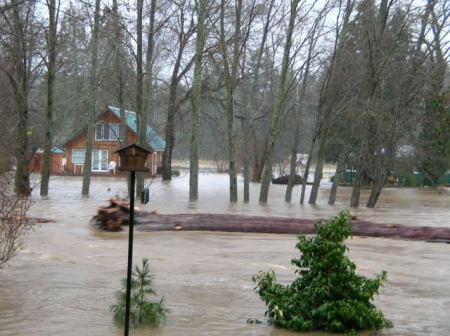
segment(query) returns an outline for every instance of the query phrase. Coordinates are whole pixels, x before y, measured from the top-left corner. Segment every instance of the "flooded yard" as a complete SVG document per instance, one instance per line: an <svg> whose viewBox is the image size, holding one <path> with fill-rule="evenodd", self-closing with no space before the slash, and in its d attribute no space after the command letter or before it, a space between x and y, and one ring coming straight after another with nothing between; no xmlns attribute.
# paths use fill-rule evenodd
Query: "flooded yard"
<svg viewBox="0 0 450 336"><path fill-rule="evenodd" d="M52 177L48 199L36 201L31 212L32 216L54 219L55 223L39 224L26 238L23 250L10 262L10 267L0 271L0 335L11 336L34 335L122 335L124 330L114 325L109 307L113 302L113 293L120 285L120 279L126 275L127 232L100 232L87 224L98 207L106 204L108 198L125 195L126 181L120 178L94 178L92 182L91 197L87 199L80 197L81 177ZM246 319L255 318L264 321L265 305L253 291L252 276L260 270L274 269L282 282L290 282L295 275L289 261L297 256L295 235L194 232L139 232L135 234L134 257L135 264L145 257L150 259L154 273L157 293L165 296L170 313L166 325L156 329L133 329L130 335L271 335L275 336L300 335L271 327L266 324L246 325ZM388 271L388 280L376 300L376 304L396 326L382 335L450 335L450 244L388 239L356 237L348 241L351 259L357 264L359 273L371 277L382 270ZM314 218L331 216L347 206L351 189L340 189L336 206L327 206L329 186L323 185L317 206L298 205L299 187L295 188L291 205L284 202L284 186L271 186L268 204L263 206L257 203L259 185L251 185L251 203L228 204L228 176L217 174L200 175L199 203L188 203L188 177L183 176L169 183L157 182L151 184L151 202L139 208L143 210L158 210L162 213L234 213L256 215ZM411 225L450 226L450 194L439 195L434 191L426 189L385 189L376 209L361 208L356 210L360 217L367 220ZM372 335L367 331L360 335ZM323 333L307 333L315 336Z"/></svg>

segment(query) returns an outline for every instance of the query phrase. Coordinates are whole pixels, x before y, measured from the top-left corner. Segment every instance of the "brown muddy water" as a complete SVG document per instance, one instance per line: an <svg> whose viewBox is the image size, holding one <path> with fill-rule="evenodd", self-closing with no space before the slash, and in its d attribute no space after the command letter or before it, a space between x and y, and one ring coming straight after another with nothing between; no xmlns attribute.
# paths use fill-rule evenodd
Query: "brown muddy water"
<svg viewBox="0 0 450 336"><path fill-rule="evenodd" d="M113 293L126 273L127 232L101 232L89 226L88 222L98 206L106 204L108 198L125 194L126 183L120 178L93 178L90 199L80 198L81 177L52 177L49 198L37 201L31 211L32 216L50 218L57 222L37 225L27 237L21 251L10 263L9 267L0 271L0 336L56 335L81 336L123 335L122 329L114 325L108 308L113 302ZM274 328L266 324L246 325L247 318L256 318L264 321L265 306L254 292L251 277L260 270L275 270L281 282L290 282L295 276L289 261L298 254L295 248L296 236L289 235L190 232L137 232L135 236L135 264L145 257L150 259L156 276L155 283L158 294L165 296L170 313L166 324L159 328L132 329L131 335L242 335L275 336L302 335ZM353 238L348 241L350 256L357 265L359 273L370 277L382 270L388 271L388 279L375 302L395 326L381 335L450 335L450 244L375 238ZM330 216L345 208L349 197L349 189L340 189L337 206L326 206L329 187L327 183L323 186L317 206L298 206L299 188L295 187L292 204L284 203L284 186L272 186L268 205L262 206L257 203L259 185L252 185L252 201L248 204L239 203L230 205L228 201L228 179L226 175L211 174L200 176L200 199L198 203L188 203L188 178L184 176L169 183L156 182L151 185L151 203L140 208L144 210L158 209L163 213L205 212L312 218ZM382 194L378 208L372 210L361 208L356 210L362 219L413 225L450 226L450 194L439 195L428 189L385 189ZM319 333L307 333L313 336L327 334ZM370 331L360 335L372 335Z"/></svg>

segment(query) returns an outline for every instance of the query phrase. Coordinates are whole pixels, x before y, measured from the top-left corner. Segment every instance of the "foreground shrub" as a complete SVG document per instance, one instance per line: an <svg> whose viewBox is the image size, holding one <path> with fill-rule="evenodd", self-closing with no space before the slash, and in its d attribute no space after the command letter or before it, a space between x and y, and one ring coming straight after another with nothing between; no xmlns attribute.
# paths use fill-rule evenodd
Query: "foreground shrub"
<svg viewBox="0 0 450 336"><path fill-rule="evenodd" d="M353 332L366 329L379 329L392 327L392 323L384 318L383 314L372 303L374 296L387 275L384 271L377 275L375 279L368 279L355 273L356 267L345 254L348 249L342 242L352 234L348 212L341 212L337 217L325 222L319 222L315 224L316 236L310 238L300 235L296 247L301 253L300 259L293 259L292 263L299 268L296 273L300 276L289 285L285 286L277 283L275 273L271 271L267 272L261 272L252 278L257 284L255 289L268 308L266 315L271 323L283 328L300 331L323 330L329 332Z"/></svg>
<svg viewBox="0 0 450 336"><path fill-rule="evenodd" d="M7 263L19 250L21 245L21 241L24 235L29 231L32 226L32 221L27 217L27 213L32 202L31 197L26 195L18 195L13 192L12 179L5 175L0 175L0 268L4 267Z"/></svg>
<svg viewBox="0 0 450 336"><path fill-rule="evenodd" d="M157 326L161 324L166 318L168 311L164 306L164 298L162 297L159 302L152 302L148 301L148 296L156 296L156 293L153 288L152 284L154 276L151 274L149 261L145 257L142 262L142 269L137 265L132 275L130 309L130 327L137 327L143 325L150 325ZM118 290L116 293L117 303L111 306L111 311L113 312L114 318L118 323L123 324L125 319L126 303L126 290L127 278L122 278L122 286L123 290Z"/></svg>

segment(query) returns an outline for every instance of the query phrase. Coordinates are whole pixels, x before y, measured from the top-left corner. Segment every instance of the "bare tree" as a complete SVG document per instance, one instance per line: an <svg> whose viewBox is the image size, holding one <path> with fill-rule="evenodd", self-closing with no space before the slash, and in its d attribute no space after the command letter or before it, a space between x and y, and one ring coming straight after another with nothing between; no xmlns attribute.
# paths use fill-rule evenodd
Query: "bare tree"
<svg viewBox="0 0 450 336"><path fill-rule="evenodd" d="M15 184L15 190L18 194L25 195L30 193L29 174L29 162L30 158L29 147L29 97L32 80L33 69L37 68L33 65L33 59L36 54L36 44L39 41L34 20L35 3L25 3L22 1L14 0L7 3L5 9L2 14L2 30L1 39L5 54L5 58L1 65L3 70L7 77L10 85L11 94L14 99L14 109L17 122L16 129L17 135L16 140L15 157L16 161Z"/></svg>
<svg viewBox="0 0 450 336"><path fill-rule="evenodd" d="M49 20L46 39L47 40L48 60L46 61L47 69L47 98L46 115L45 138L43 156L43 161L41 173L41 181L40 192L41 196L45 196L48 194L49 182L52 158L52 154L54 125L54 96L56 68L57 66L56 53L58 22L60 1L52 0L47 0L47 4Z"/></svg>
<svg viewBox="0 0 450 336"><path fill-rule="evenodd" d="M178 91L180 82L193 65L195 57L189 57L187 61L184 61L186 51L195 31L195 26L193 18L193 11L185 1L174 1L173 4L176 9L173 19L176 23L171 27L176 37L176 51L175 58L169 83L169 94L167 108L167 118L165 130L165 138L166 144L162 159L162 176L163 180L170 180L172 176L172 155L175 144L175 118L182 103L186 101L187 96L179 98ZM188 14L192 14L191 17L187 17Z"/></svg>
<svg viewBox="0 0 450 336"><path fill-rule="evenodd" d="M292 38L296 19L299 0L292 0L290 6L289 22L286 33L286 41L284 47L283 58L280 73L280 78L277 91L277 95L275 105L272 114L270 130L270 133L267 144L267 149L261 186L259 198L259 202L263 203L267 203L269 189L272 176L272 165L273 153L276 139L278 135L280 126L280 120L281 111L284 105L288 87L288 72L291 60L291 56Z"/></svg>
<svg viewBox="0 0 450 336"><path fill-rule="evenodd" d="M250 83L250 91L247 97L246 105L243 118L242 116L243 145L244 157L244 202L249 202L250 196L249 186L250 178L250 166L251 162L250 158L251 148L250 142L252 129L255 119L257 118L259 109L255 108L256 103L255 102L258 91L262 59L266 48L266 43L273 17L272 17L275 0L271 0L268 6L259 47L256 52L256 61Z"/></svg>
<svg viewBox="0 0 450 336"><path fill-rule="evenodd" d="M193 107L192 112L192 125L190 151L190 170L189 193L189 201L196 201L198 198L198 158L199 138L200 122L199 118L202 108L202 82L203 56L207 34L206 19L206 13L208 9L209 0L198 0L196 8L197 12L197 21L195 55L194 68L194 75L192 87L192 103Z"/></svg>
<svg viewBox="0 0 450 336"><path fill-rule="evenodd" d="M222 60L225 79L225 106L227 118L228 132L228 147L229 165L230 187L230 202L236 202L238 198L237 191L237 173L236 150L235 110L235 91L238 84L238 69L241 57L249 36L249 32L254 16L254 12L255 0L250 5L249 14L243 31L243 0L234 0L234 24L231 36L227 36L226 27L225 19L227 15L227 11L226 0L221 0L220 7L220 28L219 37ZM231 56L229 56L228 45L228 39L232 43Z"/></svg>
<svg viewBox="0 0 450 336"><path fill-rule="evenodd" d="M342 49L348 37L348 30L350 23L350 18L355 4L355 0L347 0L344 6L341 0L339 3L339 14L336 22L333 51L331 57L330 64L326 70L323 82L320 91L315 129L311 146L304 178L301 196L300 203L303 204L305 188L313 153L314 146L318 140L318 146L315 169L314 170L314 180L308 203L315 204L317 199L318 192L323 174L323 168L328 137L329 137L329 128L332 122L332 117L338 115L339 111L349 98L348 96L342 93L342 88L338 85L339 78L335 75L336 68L336 64L342 60Z"/></svg>
<svg viewBox="0 0 450 336"><path fill-rule="evenodd" d="M89 79L89 86L88 101L89 105L86 147L83 172L82 195L88 195L89 193L92 164L92 158L96 109L98 78L98 51L100 23L100 0L95 0L94 19L91 38L91 59Z"/></svg>
<svg viewBox="0 0 450 336"><path fill-rule="evenodd" d="M308 87L310 75L310 71L314 58L316 57L315 52L316 45L318 41L318 36L322 27L324 19L330 7L326 5L318 14L312 26L305 39L308 43L308 50L306 58L302 66L302 70L300 73L302 77L301 83L298 89L297 100L296 104L298 109L294 113L294 119L293 138L291 150L290 172L285 195L285 201L290 203L296 174L297 155L300 139L300 134L302 122L302 115L304 110L306 89ZM301 44L306 43L303 40Z"/></svg>

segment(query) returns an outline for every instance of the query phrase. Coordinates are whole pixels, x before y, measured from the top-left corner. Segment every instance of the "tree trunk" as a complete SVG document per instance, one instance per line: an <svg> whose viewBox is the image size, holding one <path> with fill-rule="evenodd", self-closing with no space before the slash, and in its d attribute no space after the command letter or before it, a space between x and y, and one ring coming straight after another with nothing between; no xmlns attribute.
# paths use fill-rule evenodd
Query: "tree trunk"
<svg viewBox="0 0 450 336"><path fill-rule="evenodd" d="M147 142L151 139L147 139L146 128L151 113L152 115L153 101L153 79L154 81L153 66L154 62L155 26L156 0L151 0L150 7L150 18L149 25L147 33L147 41L146 64L146 68L144 76L144 94L143 92L144 100L142 122L145 126L142 136L142 141Z"/></svg>
<svg viewBox="0 0 450 336"><path fill-rule="evenodd" d="M56 64L56 35L57 31L56 12L56 0L48 0L47 4L49 16L49 23L47 39L48 51L47 76L47 103L46 114L45 137L45 142L43 156L43 163L41 173L41 178L40 195L44 196L48 195L48 191L52 158L53 131L54 87Z"/></svg>
<svg viewBox="0 0 450 336"><path fill-rule="evenodd" d="M140 146L146 147L146 131L147 119L146 114L143 108L144 95L143 88L143 4L144 0L136 0L136 7L137 12L136 23L136 112L137 134L137 141ZM141 193L144 187L144 173L140 172L136 174L136 197L141 198Z"/></svg>
<svg viewBox="0 0 450 336"><path fill-rule="evenodd" d="M263 168L264 170L264 164L266 156L266 148L264 147L261 157L258 157L258 149L257 140L255 136L254 139L254 156L253 171L252 182L260 183L262 178ZM264 144L268 143L264 140Z"/></svg>
<svg viewBox="0 0 450 336"><path fill-rule="evenodd" d="M236 147L235 114L234 101L234 94L237 83L237 73L242 46L241 43L241 28L242 0L236 0L235 5L235 22L232 40L233 45L231 65L229 64L227 48L228 39L227 39L225 31L225 5L226 1L222 0L220 4L220 44L225 75L226 77L225 83L226 89L226 100L225 104L226 108L227 120L228 151L229 163L230 197L230 202L234 202L238 201L237 186Z"/></svg>
<svg viewBox="0 0 450 336"><path fill-rule="evenodd" d="M181 64L183 56L184 50L188 42L190 37L194 30L190 28L188 30L178 34L178 52L172 72L169 88L169 94L167 112L167 119L165 131L166 145L162 157L162 180L171 180L172 174L171 166L173 149L175 144L175 116L178 111L180 103L177 99L177 92L178 84L186 73L191 67L194 62L194 56L181 70ZM184 15L179 19L182 21L181 25L184 26ZM191 25L194 24L192 20Z"/></svg>
<svg viewBox="0 0 450 336"><path fill-rule="evenodd" d="M228 87L226 100L227 102L227 120L228 128L227 126L228 133L228 143L229 165L229 176L230 186L229 184L230 192L230 202L237 202L238 198L237 191L237 178L236 155L236 137L234 117L234 90L229 88Z"/></svg>
<svg viewBox="0 0 450 336"><path fill-rule="evenodd" d="M338 186L338 185L344 165L346 157L346 156L347 155L341 154L338 160L332 185L330 192L328 204L330 205L334 205L335 203Z"/></svg>
<svg viewBox="0 0 450 336"><path fill-rule="evenodd" d="M311 164L314 148L316 140L316 138L315 136L312 140L312 141L308 155L308 158L305 167L305 171L303 177L302 189L301 191L300 204L303 204L304 202L306 188L307 182L309 176L309 172Z"/></svg>
<svg viewBox="0 0 450 336"><path fill-rule="evenodd" d="M28 128L28 108L26 102L22 102L18 107L19 117L19 121L17 127L17 141L18 141L16 153L15 155L16 159L15 188L16 193L20 195L27 195L31 192L29 180L29 173L28 166L29 162L28 157L28 134L27 136ZM27 92L26 88L23 92Z"/></svg>
<svg viewBox="0 0 450 336"><path fill-rule="evenodd" d="M116 92L121 122L120 126L122 130L123 138L120 139L121 145L124 146L127 144L126 137L126 133L127 127L125 111L124 100L124 84L125 86L123 75L123 64L122 43L123 41L119 19L118 7L117 0L113 0L113 7L112 5L114 28L114 37L112 40L115 53L114 58L114 71L116 76L117 86L117 90Z"/></svg>
<svg viewBox="0 0 450 336"><path fill-rule="evenodd" d="M360 195L362 180L362 174L361 170L358 170L357 175L353 183L353 187L351 196L350 207L358 207L359 205L360 199Z"/></svg>
<svg viewBox="0 0 450 336"><path fill-rule="evenodd" d="M383 172L376 180L369 196L369 198L366 204L367 208L374 208L376 204L381 193L381 191L386 181L387 176L386 172Z"/></svg>
<svg viewBox="0 0 450 336"><path fill-rule="evenodd" d="M250 157L251 147L250 149L251 133L251 124L256 115L249 115L253 112L255 104L255 97L257 96L259 84L259 78L262 60L270 27L273 6L275 1L271 0L268 9L262 37L256 57L255 72L254 77L253 75L249 96L248 94L247 107L245 110L245 118L243 121L242 126L244 134L243 137L244 163L244 203L248 203L250 198L249 183L250 185L250 168L251 162ZM253 177L253 182L257 176L257 182L260 182L262 173L262 167L258 172L256 167L258 164L256 151L255 154L255 165ZM256 150L256 143L255 145L255 152Z"/></svg>
<svg viewBox="0 0 450 336"><path fill-rule="evenodd" d="M315 169L314 176L314 180L313 185L311 189L310 197L308 203L311 204L316 204L318 193L318 192L323 175L323 168L325 156L325 139L323 139L320 143L318 151Z"/></svg>
<svg viewBox="0 0 450 336"><path fill-rule="evenodd" d="M205 25L206 13L206 8L209 0L199 0L197 6L197 14L198 18L195 55L194 68L194 73L192 95L192 103L193 107L192 116L192 125L190 149L190 169L189 192L189 201L196 201L198 198L198 162L199 158L198 154L200 122L199 117L201 113L202 105L202 68L203 55L206 37L206 29Z"/></svg>
<svg viewBox="0 0 450 336"><path fill-rule="evenodd" d="M285 194L285 201L287 202L291 202L292 195L292 191L294 186L296 171L297 154L298 140L294 140L294 144L291 151L290 170L287 186ZM297 139L297 133L295 136L296 136Z"/></svg>
<svg viewBox="0 0 450 336"><path fill-rule="evenodd" d="M30 193L29 175L28 140L28 96L29 92L28 87L29 84L27 47L25 31L24 25L28 23L22 21L18 4L13 7L13 25L15 34L13 37L13 58L14 65L12 73L6 72L13 91L14 100L16 104L18 120L17 129L17 145L15 155L16 161L15 184L15 193L22 195L26 195Z"/></svg>
<svg viewBox="0 0 450 336"><path fill-rule="evenodd" d="M249 189L250 176L250 129L248 117L242 121L242 126L244 134L243 136L244 162L243 161L244 166L244 170L243 174L244 180L244 203L248 203L250 198L250 187Z"/></svg>
<svg viewBox="0 0 450 336"><path fill-rule="evenodd" d="M272 114L270 131L267 146L266 160L264 166L261 188L259 198L259 202L263 203L267 203L269 189L272 177L272 167L273 155L276 139L278 136L280 127L279 122L281 111L284 105L284 100L286 96L287 86L287 76L291 59L290 54L292 43L292 37L295 24L295 20L297 16L297 7L300 0L292 0L290 8L290 17L287 31L286 40L284 48L282 65L279 84L275 106Z"/></svg>
<svg viewBox="0 0 450 336"><path fill-rule="evenodd" d="M86 148L83 172L82 195L89 195L90 181L92 166L92 155L94 131L95 124L96 106L97 76L98 52L98 39L100 24L100 0L95 0L94 23L91 40L92 42L91 61L90 80L90 88L88 96L89 104Z"/></svg>
<svg viewBox="0 0 450 336"><path fill-rule="evenodd" d="M165 138L166 144L165 149L162 156L162 180L171 180L171 170L172 154L174 146L175 138L175 116L177 107L175 106L176 94L176 87L172 86L170 90L168 111L167 120L165 131Z"/></svg>

